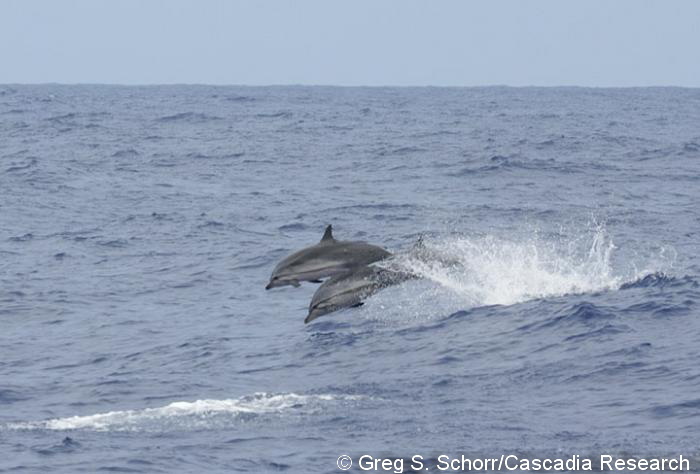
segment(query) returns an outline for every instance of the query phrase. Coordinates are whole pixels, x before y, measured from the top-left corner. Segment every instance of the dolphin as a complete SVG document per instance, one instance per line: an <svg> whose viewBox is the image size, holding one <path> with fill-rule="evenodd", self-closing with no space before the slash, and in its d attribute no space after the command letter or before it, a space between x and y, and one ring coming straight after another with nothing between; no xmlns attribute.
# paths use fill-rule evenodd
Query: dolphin
<svg viewBox="0 0 700 474"><path fill-rule="evenodd" d="M432 245L427 245L424 236L420 235L418 239L411 248L395 256L399 260L404 259L411 260L422 263L432 265L436 264L446 268L450 268L463 267L465 263L458 258L450 255L449 251L439 249Z"/></svg>
<svg viewBox="0 0 700 474"><path fill-rule="evenodd" d="M298 287L301 281L308 281L320 283L321 279L348 272L354 268L365 266L388 257L392 255L383 248L359 241L337 241L332 234L332 226L328 225L319 243L296 252L282 260L274 269L266 289L290 285Z"/></svg>
<svg viewBox="0 0 700 474"><path fill-rule="evenodd" d="M381 290L390 286L398 284L408 280L418 278L418 276L408 272L391 270L370 265L358 268L332 277L321 285L313 295L309 308L309 313L303 322L308 323L321 316L345 308L358 306L362 305L364 300Z"/></svg>

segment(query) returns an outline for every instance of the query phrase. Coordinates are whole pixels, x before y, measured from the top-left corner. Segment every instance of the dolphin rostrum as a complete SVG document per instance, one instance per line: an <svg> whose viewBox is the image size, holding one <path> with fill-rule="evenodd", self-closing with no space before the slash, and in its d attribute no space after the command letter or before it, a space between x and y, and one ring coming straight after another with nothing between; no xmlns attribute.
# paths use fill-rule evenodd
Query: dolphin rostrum
<svg viewBox="0 0 700 474"><path fill-rule="evenodd" d="M298 287L300 281L320 282L318 280L347 272L358 267L362 267L390 256L389 252L380 247L357 241L337 241L332 234L332 226L328 225L320 242L314 245L296 252L282 260L274 269L266 289L289 285Z"/></svg>
<svg viewBox="0 0 700 474"><path fill-rule="evenodd" d="M304 322L308 323L321 316L344 308L353 307L362 305L364 300L370 296L387 287L398 284L411 279L418 278L418 276L407 272L396 271L374 266L366 266L332 277L321 285L313 295L309 308L309 312Z"/></svg>

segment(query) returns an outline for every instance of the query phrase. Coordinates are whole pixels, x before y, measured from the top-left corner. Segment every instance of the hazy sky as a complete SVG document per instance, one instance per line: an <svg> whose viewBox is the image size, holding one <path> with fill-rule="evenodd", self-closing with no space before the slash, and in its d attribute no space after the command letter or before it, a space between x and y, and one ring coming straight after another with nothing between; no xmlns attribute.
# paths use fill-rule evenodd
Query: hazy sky
<svg viewBox="0 0 700 474"><path fill-rule="evenodd" d="M45 82L150 84L157 83L396 85L551 85L630 86L661 85L700 86L700 0L248 0L0 0L0 83L40 83Z"/></svg>

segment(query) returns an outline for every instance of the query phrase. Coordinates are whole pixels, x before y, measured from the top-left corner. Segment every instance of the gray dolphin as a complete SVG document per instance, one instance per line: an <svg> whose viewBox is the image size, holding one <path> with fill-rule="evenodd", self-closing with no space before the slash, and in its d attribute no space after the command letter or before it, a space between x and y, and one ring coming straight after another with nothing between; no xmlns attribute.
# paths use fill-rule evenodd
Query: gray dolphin
<svg viewBox="0 0 700 474"><path fill-rule="evenodd" d="M418 276L407 272L396 271L374 266L364 266L333 277L322 284L313 295L309 308L309 312L304 322L308 323L321 316L344 308L353 307L362 305L364 300L381 290L390 286L398 284L408 280L418 278Z"/></svg>
<svg viewBox="0 0 700 474"><path fill-rule="evenodd" d="M328 225L320 242L314 245L296 252L282 260L274 269L266 289L289 285L298 287L300 281L308 281L317 282L321 279L347 272L354 268L361 267L388 257L392 254L380 247L357 241L339 241L333 238L331 225Z"/></svg>

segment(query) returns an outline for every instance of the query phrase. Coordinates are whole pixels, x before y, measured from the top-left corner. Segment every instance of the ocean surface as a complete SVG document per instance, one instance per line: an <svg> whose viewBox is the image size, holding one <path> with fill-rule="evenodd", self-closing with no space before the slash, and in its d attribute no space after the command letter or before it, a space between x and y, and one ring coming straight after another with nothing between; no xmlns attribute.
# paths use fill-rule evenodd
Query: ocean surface
<svg viewBox="0 0 700 474"><path fill-rule="evenodd" d="M0 85L0 472L255 472L334 473L339 455L350 455L357 473L360 455L395 459L418 455L435 464L439 455L489 457L512 453L522 456L685 456L700 471L700 90L671 88L601 89L573 88L402 88ZM338 239L369 241L395 252L400 263L425 278L384 290L363 305L303 323L315 284L264 290L274 265L289 253L317 242L329 223ZM415 260L410 249L421 235L428 247L460 264Z"/></svg>

